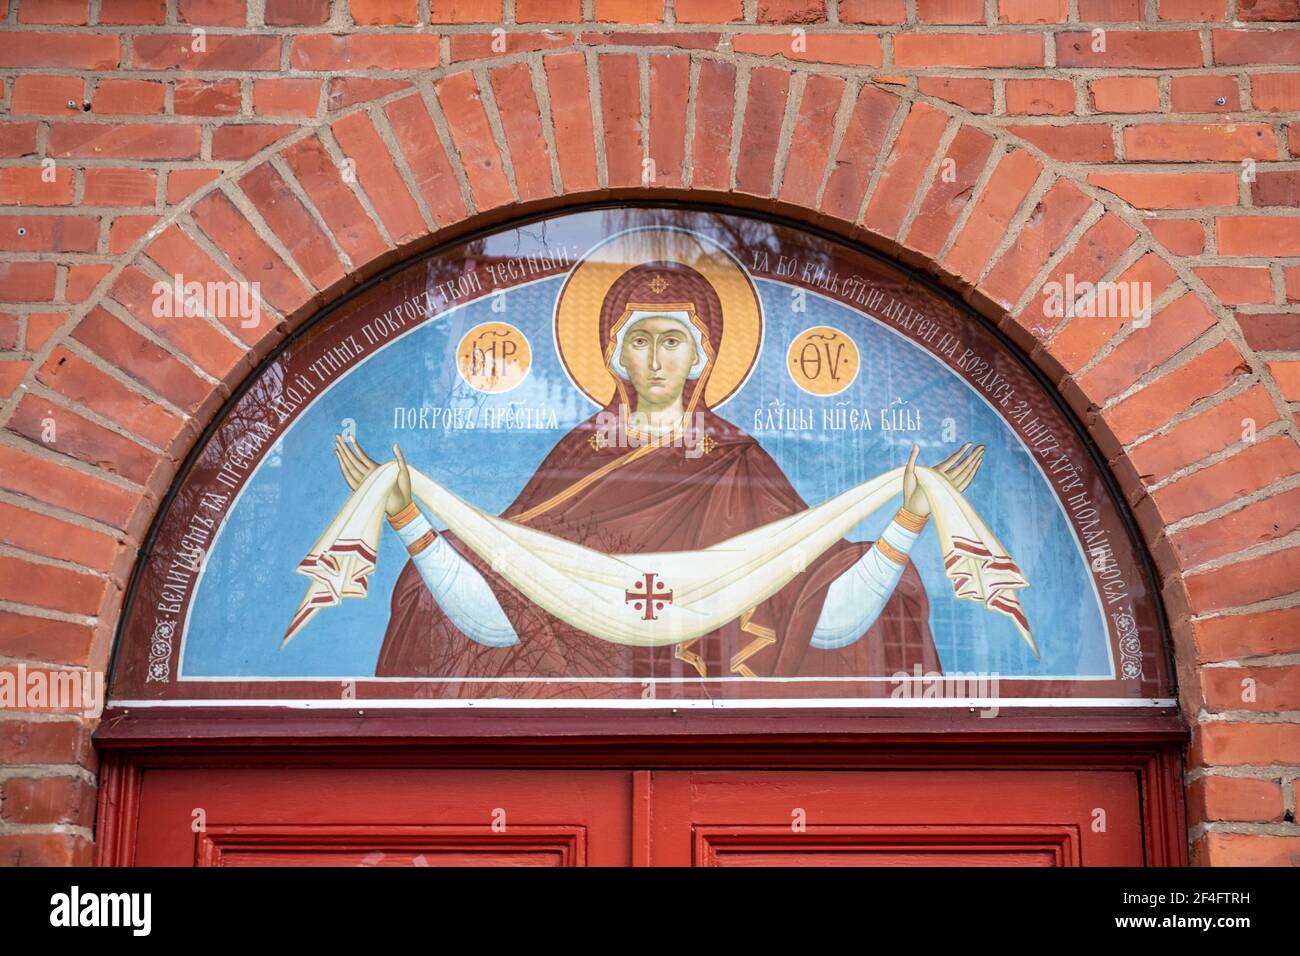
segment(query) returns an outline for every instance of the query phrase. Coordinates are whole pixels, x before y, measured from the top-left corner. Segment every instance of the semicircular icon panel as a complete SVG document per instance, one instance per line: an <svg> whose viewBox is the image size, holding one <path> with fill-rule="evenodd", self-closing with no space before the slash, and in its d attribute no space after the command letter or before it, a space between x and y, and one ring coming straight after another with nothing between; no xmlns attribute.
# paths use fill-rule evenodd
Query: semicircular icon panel
<svg viewBox="0 0 1300 956"><path fill-rule="evenodd" d="M111 697L116 704L295 704L301 706L755 706L1081 706L1167 703L1172 693L1156 587L1102 465L1050 389L986 323L902 269L833 240L761 219L701 210L619 207L568 213L487 234L412 262L319 317L268 359L223 412L184 470L136 572L118 646Z"/></svg>

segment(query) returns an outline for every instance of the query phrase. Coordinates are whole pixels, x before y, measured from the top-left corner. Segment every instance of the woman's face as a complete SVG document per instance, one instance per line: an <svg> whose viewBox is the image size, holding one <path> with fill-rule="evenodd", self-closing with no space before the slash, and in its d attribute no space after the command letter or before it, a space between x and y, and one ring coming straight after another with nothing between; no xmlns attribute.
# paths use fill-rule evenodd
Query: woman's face
<svg viewBox="0 0 1300 956"><path fill-rule="evenodd" d="M670 404L680 397L689 373L699 357L694 339L677 320L664 316L648 316L636 321L624 336L620 358L639 397L646 402L660 406Z"/></svg>

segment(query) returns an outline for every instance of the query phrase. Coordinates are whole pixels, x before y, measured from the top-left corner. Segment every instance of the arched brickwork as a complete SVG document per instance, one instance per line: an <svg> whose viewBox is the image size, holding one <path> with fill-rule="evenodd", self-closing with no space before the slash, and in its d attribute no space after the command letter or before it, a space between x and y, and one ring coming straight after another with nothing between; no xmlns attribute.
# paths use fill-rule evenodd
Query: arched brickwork
<svg viewBox="0 0 1300 956"><path fill-rule="evenodd" d="M1189 810L1194 859L1209 863L1296 862L1300 856L1294 792L1300 769L1300 576L1300 503L1296 313L1300 256L1298 128L1278 118L1300 95L1274 65L1300 59L1300 33L1194 22L1190 11L1145 32L1111 22L1110 54L1088 53L1088 26L1040 14L1056 4L999 3L1000 20L927 21L928 3L678 0L671 10L633 0L512 0L496 38L465 3L426 2L285 2L164 4L99 2L97 26L72 13L48 27L25 3L10 11L0 47L10 118L0 126L7 203L26 206L23 238L4 228L0 274L0 386L0 654L6 661L103 669L138 547L180 463L229 393L290 330L387 264L481 226L587 200L659 197L760 209L831 230L927 271L1012 336L1065 395L1109 459L1156 561L1173 630L1183 709L1193 729ZM90 727L76 718L0 713L0 862L87 860L94 796ZM267 318L253 329L215 319L163 320L152 316L150 285L179 272L187 279L260 281ZM1151 281L1156 297L1151 324L1043 317L1041 287L1066 275ZM91 72L90 122L54 115L62 104ZM1253 107L1222 126L1203 99L1245 94ZM190 50L192 26L207 30L205 52ZM40 179L42 157L55 158L53 183ZM1241 180L1241 160L1254 160L1255 180Z"/></svg>

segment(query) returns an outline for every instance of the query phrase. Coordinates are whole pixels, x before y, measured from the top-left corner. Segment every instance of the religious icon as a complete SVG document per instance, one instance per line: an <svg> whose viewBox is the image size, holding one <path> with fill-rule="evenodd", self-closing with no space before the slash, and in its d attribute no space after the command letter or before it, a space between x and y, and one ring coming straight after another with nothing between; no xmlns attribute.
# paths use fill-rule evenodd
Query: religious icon
<svg viewBox="0 0 1300 956"><path fill-rule="evenodd" d="M1008 617L1035 656L1039 653L1017 593L1029 582L963 494L978 477L985 446L969 441L932 467L921 464L915 444L907 462L810 506L759 441L716 409L745 383L764 344L763 303L745 266L707 237L679 228L631 229L604 242L575 265L557 296L554 327L555 344L570 381L599 408L560 438L507 508L491 515L432 479L396 445L382 464L363 449L364 436L334 437L333 455L352 495L297 569L313 581L287 629L286 642L342 597L366 597L385 520L411 557L395 584L375 676L521 680L516 695L546 695L546 678L582 682L587 697L611 693L605 680L869 677L941 668L930 631L928 594L908 556L931 521L954 593ZM842 330L816 325L796 337L785 357L791 379L812 396L834 396L861 374L859 350ZM529 342L516 327L496 322L471 330L457 348L461 377L487 394L511 388L528 373ZM894 516L874 541L849 541L845 534L884 507Z"/></svg>

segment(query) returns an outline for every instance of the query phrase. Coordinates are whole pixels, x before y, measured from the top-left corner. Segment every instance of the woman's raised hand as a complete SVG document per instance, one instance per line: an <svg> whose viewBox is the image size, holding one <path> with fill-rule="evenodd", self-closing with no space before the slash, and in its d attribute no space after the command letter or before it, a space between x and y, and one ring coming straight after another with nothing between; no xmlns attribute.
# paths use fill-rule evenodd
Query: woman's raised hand
<svg viewBox="0 0 1300 956"><path fill-rule="evenodd" d="M335 443L335 454L344 477L354 492L378 465L361 449L353 435L346 440L336 434ZM388 515L396 515L411 503L412 497L409 468L398 445L394 444L393 449L399 468L398 478L386 501L385 508Z"/></svg>
<svg viewBox="0 0 1300 956"><path fill-rule="evenodd" d="M946 480L959 492L964 492L972 481L982 462L986 446L976 445L973 449L970 442L964 444L952 456L932 469ZM915 468L920 448L914 444L904 474L903 488L906 510L922 517L928 516L931 509L929 501L916 479Z"/></svg>

